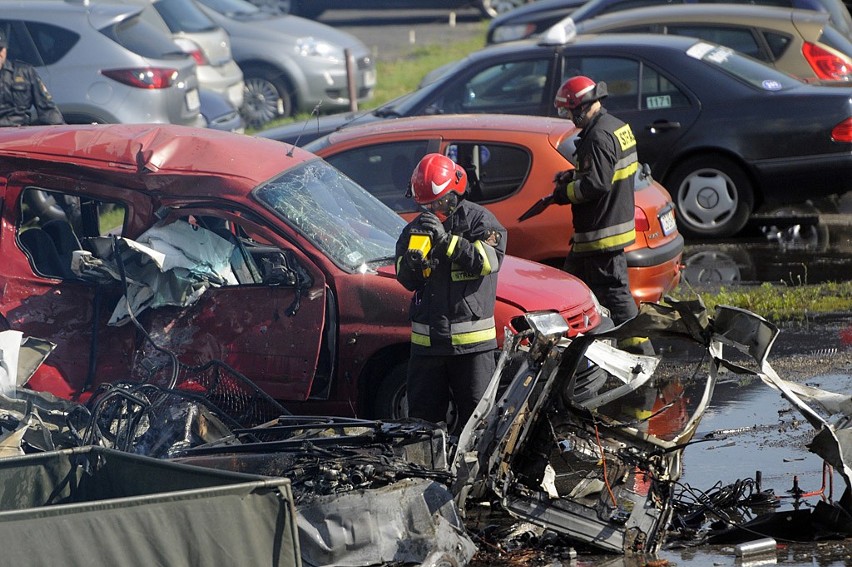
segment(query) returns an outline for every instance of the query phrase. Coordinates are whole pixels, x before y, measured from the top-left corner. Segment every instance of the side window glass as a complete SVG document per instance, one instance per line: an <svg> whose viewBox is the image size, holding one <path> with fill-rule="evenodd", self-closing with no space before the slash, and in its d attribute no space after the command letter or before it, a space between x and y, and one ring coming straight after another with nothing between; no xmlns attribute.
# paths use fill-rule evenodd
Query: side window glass
<svg viewBox="0 0 852 567"><path fill-rule="evenodd" d="M69 30L48 24L33 22L28 22L26 25L45 65L50 65L59 61L77 42L80 38L79 35Z"/></svg>
<svg viewBox="0 0 852 567"><path fill-rule="evenodd" d="M397 212L406 212L415 210L416 206L412 199L405 197L412 173L419 161L428 152L429 140L416 140L404 142L380 144L353 149L325 158L327 162L334 166L363 187L390 208Z"/></svg>
<svg viewBox="0 0 852 567"><path fill-rule="evenodd" d="M767 44L774 59L780 58L787 50L791 42L791 38L786 35L767 31L762 33Z"/></svg>
<svg viewBox="0 0 852 567"><path fill-rule="evenodd" d="M646 65L643 69L642 77L641 110L649 110L667 108L676 108L689 106L689 100L687 96L667 78L652 68Z"/></svg>
<svg viewBox="0 0 852 567"><path fill-rule="evenodd" d="M754 58L765 61L769 59L762 50L755 35L750 28L711 26L678 25L668 27L670 34L694 37L702 39L726 46Z"/></svg>
<svg viewBox="0 0 852 567"><path fill-rule="evenodd" d="M39 67L44 65L32 42L22 21L0 20L0 30L7 39L8 45L7 56L11 53L11 59L21 60L35 67Z"/></svg>
<svg viewBox="0 0 852 567"><path fill-rule="evenodd" d="M488 203L502 199L516 192L522 186L531 168L532 156L524 149L514 146L498 144L455 143L448 146L447 155L465 169L468 177L469 197L473 202Z"/></svg>
<svg viewBox="0 0 852 567"><path fill-rule="evenodd" d="M585 58L567 58L564 63L563 80L575 75L584 75L596 81L603 81L607 83L608 95L605 105L608 110L616 114L618 110L636 110L639 106L639 73L640 65L637 60L620 57L589 57Z"/></svg>
<svg viewBox="0 0 852 567"><path fill-rule="evenodd" d="M22 194L22 210L23 214L18 231L18 241L29 258L35 272L44 276L75 280L78 276L72 269L72 265L80 260L81 255L92 253L96 239L107 236L121 236L127 213L126 205L82 196L49 191L34 187L26 187Z"/></svg>
<svg viewBox="0 0 852 567"><path fill-rule="evenodd" d="M522 114L541 105L545 95L545 86L549 75L550 59L536 59L532 60L503 63L484 70L465 82L460 88L445 94L439 108L446 113L458 113L469 112L480 113L489 112L513 114Z"/></svg>

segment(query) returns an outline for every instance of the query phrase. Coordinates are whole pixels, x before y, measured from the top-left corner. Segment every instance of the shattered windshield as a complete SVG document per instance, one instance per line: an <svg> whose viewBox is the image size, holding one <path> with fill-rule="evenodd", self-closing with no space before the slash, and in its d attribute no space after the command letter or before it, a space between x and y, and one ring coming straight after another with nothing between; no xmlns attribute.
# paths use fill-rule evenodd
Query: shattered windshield
<svg viewBox="0 0 852 567"><path fill-rule="evenodd" d="M255 194L259 201L300 232L340 267L352 271L365 271L390 262L394 258L396 240L406 222L359 185L323 160L313 160L291 169L256 189Z"/></svg>

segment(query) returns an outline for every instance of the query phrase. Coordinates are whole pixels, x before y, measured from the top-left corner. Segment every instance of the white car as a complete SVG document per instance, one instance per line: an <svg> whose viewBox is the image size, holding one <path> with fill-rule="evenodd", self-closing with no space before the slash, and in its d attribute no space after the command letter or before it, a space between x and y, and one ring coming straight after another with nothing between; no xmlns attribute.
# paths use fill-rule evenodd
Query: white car
<svg viewBox="0 0 852 567"><path fill-rule="evenodd" d="M339 111L351 108L347 76L346 53L352 55L356 98L359 104L372 98L376 81L375 63L367 46L352 35L323 24L296 16L268 13L243 0L199 0L199 4L208 16L230 34L233 56L243 71L246 87L246 99L243 111L248 126L258 127L273 119L310 111L319 104L319 112Z"/></svg>

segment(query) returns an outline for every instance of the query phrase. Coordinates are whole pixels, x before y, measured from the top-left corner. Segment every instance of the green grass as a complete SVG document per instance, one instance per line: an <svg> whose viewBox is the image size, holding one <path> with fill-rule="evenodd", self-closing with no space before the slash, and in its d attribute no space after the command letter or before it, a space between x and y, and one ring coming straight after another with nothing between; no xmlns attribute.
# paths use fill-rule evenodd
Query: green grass
<svg viewBox="0 0 852 567"><path fill-rule="evenodd" d="M368 103L360 106L358 110L367 110L375 108L415 89L427 73L447 63L455 61L484 46L488 22L484 21L480 25L479 32L461 41L448 44L429 44L412 46L410 51L394 61L378 60L377 65L377 83L374 96ZM302 122L308 118L309 114L301 114L294 117L268 122L262 129L295 122ZM254 134L257 130L247 129L247 134Z"/></svg>
<svg viewBox="0 0 852 567"><path fill-rule="evenodd" d="M773 322L802 321L815 314L848 312L852 311L852 281L844 281L819 284L795 284L795 285L764 283L758 286L722 287L717 290L702 290L692 288L683 282L671 296L676 299L689 299L699 295L707 307L712 309L717 305L727 305L747 309Z"/></svg>

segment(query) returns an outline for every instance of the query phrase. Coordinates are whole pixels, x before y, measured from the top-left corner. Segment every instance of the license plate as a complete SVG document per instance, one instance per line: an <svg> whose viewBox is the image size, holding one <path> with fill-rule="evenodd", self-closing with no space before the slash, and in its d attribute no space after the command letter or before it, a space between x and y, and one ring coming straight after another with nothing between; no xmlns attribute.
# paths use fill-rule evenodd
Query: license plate
<svg viewBox="0 0 852 567"><path fill-rule="evenodd" d="M375 86L376 82L376 70L369 70L364 72L364 86L369 88Z"/></svg>
<svg viewBox="0 0 852 567"><path fill-rule="evenodd" d="M195 111L200 109L200 98L197 89L192 89L186 92L185 99L187 108L191 111Z"/></svg>
<svg viewBox="0 0 852 567"><path fill-rule="evenodd" d="M664 235L668 235L672 233L676 230L676 225L674 213L674 209L669 209L669 210L661 214L659 218L662 229Z"/></svg>

